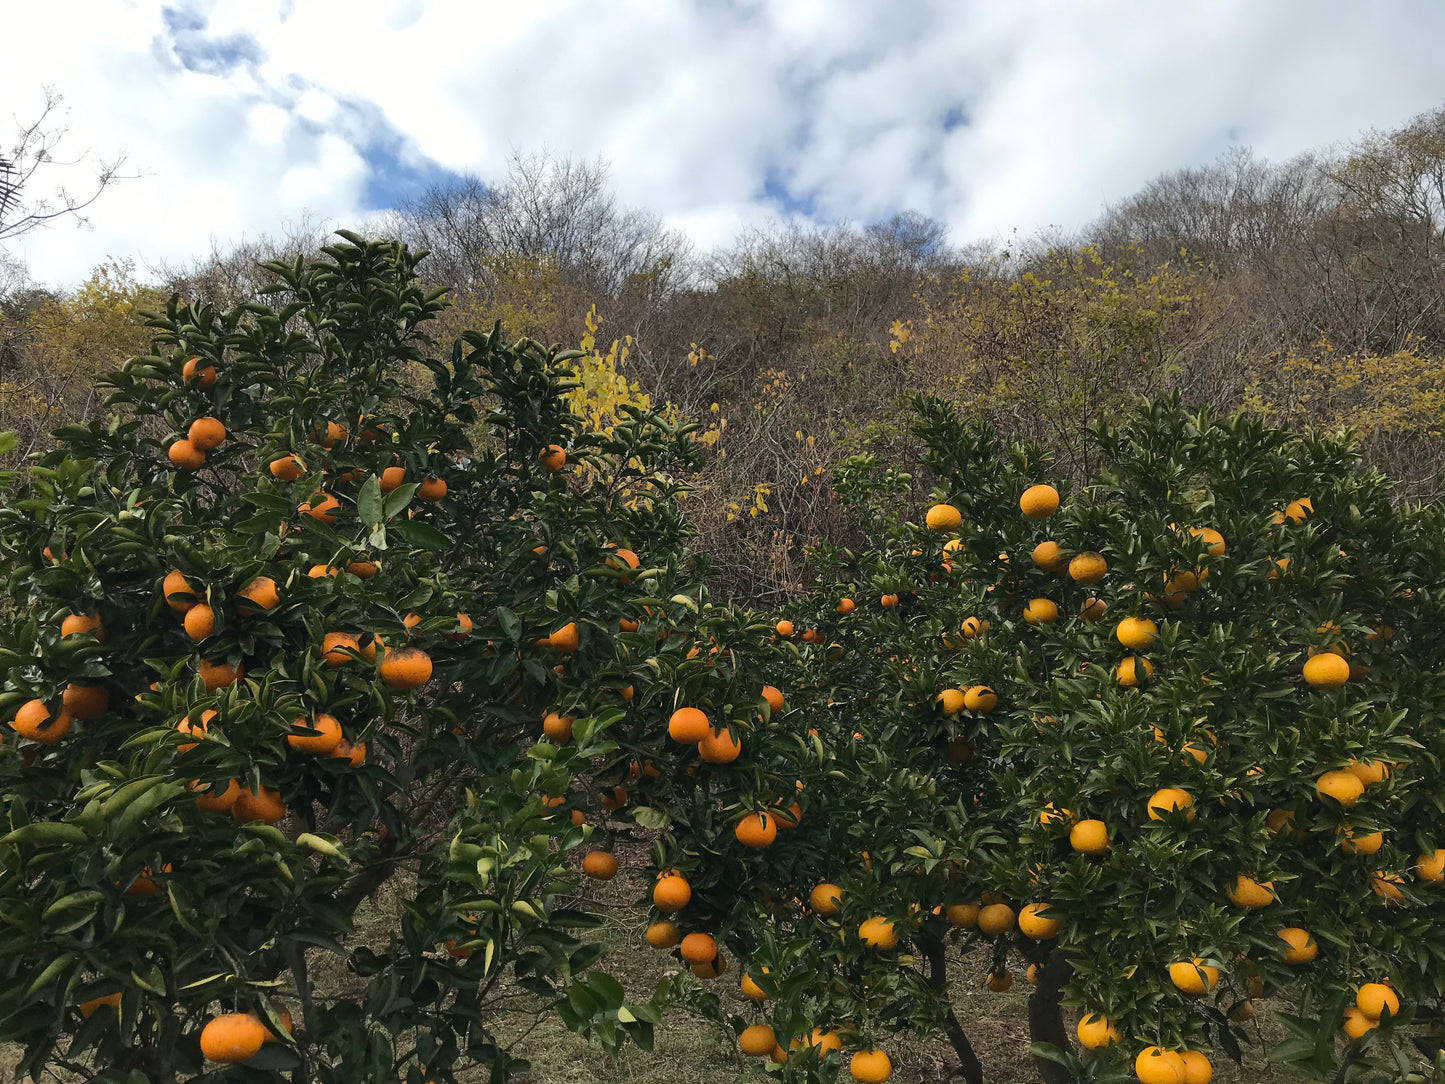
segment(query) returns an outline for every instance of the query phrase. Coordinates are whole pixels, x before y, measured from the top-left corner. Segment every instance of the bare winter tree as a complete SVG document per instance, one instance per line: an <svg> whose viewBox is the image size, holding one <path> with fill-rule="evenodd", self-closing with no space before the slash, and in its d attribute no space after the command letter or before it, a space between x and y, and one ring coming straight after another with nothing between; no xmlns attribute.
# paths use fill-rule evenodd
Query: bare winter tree
<svg viewBox="0 0 1445 1084"><path fill-rule="evenodd" d="M127 158L123 151L109 159L92 157L90 150L63 158L58 151L70 129L63 123L62 96L52 87L44 87L44 104L40 116L30 125L17 120L16 142L0 155L0 244L68 216L81 225L89 225L85 212L106 190L122 180L134 178L138 174L122 172ZM59 169L90 163L94 170L94 179L78 192L57 180L52 188L47 178Z"/></svg>
<svg viewBox="0 0 1445 1084"><path fill-rule="evenodd" d="M689 246L681 233L663 228L656 214L620 208L611 190L606 165L600 161L589 163L542 154L512 156L506 176L493 186L472 175L455 185L434 187L396 212L395 230L411 243L433 253L426 271L439 282L452 286L483 285L498 256L545 258L555 262L570 281L613 298L642 276L665 292L675 287L686 274Z"/></svg>

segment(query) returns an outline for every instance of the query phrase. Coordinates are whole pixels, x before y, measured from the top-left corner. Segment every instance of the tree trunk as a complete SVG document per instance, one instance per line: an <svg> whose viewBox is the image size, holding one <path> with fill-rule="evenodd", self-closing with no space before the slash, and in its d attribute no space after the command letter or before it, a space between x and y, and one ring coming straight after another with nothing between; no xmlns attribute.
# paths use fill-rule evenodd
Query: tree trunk
<svg viewBox="0 0 1445 1084"><path fill-rule="evenodd" d="M943 940L935 934L922 932L917 941L928 964L928 986L943 998L946 1007L945 1032L961 1064L957 1072L969 1084L985 1084L982 1067L948 999L948 984Z"/></svg>
<svg viewBox="0 0 1445 1084"><path fill-rule="evenodd" d="M1050 1044L1065 1052L1072 1052L1072 1045L1063 1021L1061 1001L1062 991L1072 972L1068 959L1056 948L1038 970L1038 981L1028 1003L1028 1016L1031 1042ZM1072 1084L1073 1076L1064 1066L1048 1059L1035 1057L1034 1062L1045 1084Z"/></svg>

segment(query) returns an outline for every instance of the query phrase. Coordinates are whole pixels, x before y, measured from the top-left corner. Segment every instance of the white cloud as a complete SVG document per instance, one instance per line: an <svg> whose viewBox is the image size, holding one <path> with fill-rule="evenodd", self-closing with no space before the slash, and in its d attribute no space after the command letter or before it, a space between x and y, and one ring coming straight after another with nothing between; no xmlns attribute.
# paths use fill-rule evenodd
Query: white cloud
<svg viewBox="0 0 1445 1084"><path fill-rule="evenodd" d="M29 47L12 52L0 74L0 98L18 118L33 116L42 84L53 83L71 106L71 150L125 151L146 176L109 192L94 208L92 233L61 226L31 235L22 248L39 280L73 284L105 255L182 260L226 239L276 230L303 215L355 224L391 170L439 168L496 176L513 150L607 158L622 202L654 210L707 247L776 211L779 188L821 217L864 221L908 208L945 218L957 239L1083 223L1163 170L1209 160L1236 141L1276 159L1400 123L1445 101L1445 76L1432 52L1445 33L1445 7L1432 0L1363 5L1334 0L1144 4L1089 0L964 5L951 0L675 0L489 0L173 0L71 0L62 30L39 4L10 5L6 33Z"/></svg>

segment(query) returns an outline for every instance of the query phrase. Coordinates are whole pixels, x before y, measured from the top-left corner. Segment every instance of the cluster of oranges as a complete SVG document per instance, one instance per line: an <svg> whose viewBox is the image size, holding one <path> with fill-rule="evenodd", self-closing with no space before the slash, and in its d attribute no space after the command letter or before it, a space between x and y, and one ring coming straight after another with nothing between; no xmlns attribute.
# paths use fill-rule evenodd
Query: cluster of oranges
<svg viewBox="0 0 1445 1084"><path fill-rule="evenodd" d="M219 447L226 440L227 434L223 423L215 417L205 416L193 421L188 428L186 437L176 440L169 445L167 454L172 465L181 470L194 471L205 465L207 453Z"/></svg>

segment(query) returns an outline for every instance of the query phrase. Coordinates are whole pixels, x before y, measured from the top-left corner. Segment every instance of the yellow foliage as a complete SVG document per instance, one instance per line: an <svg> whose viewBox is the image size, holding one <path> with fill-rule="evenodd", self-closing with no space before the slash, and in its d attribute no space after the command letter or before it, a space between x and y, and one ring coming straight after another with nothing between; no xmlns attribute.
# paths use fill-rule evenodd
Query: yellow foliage
<svg viewBox="0 0 1445 1084"><path fill-rule="evenodd" d="M1373 431L1435 437L1441 435L1445 406L1445 357L1408 348L1385 355L1358 352L1342 354L1323 338L1304 354L1291 352L1276 358L1285 374L1298 375L1294 397L1287 399L1289 381L1275 385L1276 396L1264 399L1264 414L1303 414L1317 424L1348 427L1368 434Z"/></svg>
<svg viewBox="0 0 1445 1084"><path fill-rule="evenodd" d="M619 340L614 338L605 355L598 350L595 337L603 322L594 304L584 318L585 331L578 346L585 354L569 363L577 375L578 385L566 394L565 400L570 410L584 419L586 431L610 435L618 422L625 419L620 407L629 406L645 411L652 408L651 397L635 382L628 379L624 372L633 343L631 335ZM668 424L676 424L677 410L670 404L661 410Z"/></svg>

